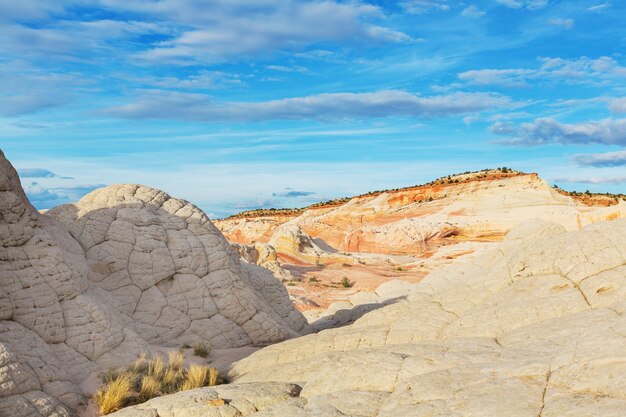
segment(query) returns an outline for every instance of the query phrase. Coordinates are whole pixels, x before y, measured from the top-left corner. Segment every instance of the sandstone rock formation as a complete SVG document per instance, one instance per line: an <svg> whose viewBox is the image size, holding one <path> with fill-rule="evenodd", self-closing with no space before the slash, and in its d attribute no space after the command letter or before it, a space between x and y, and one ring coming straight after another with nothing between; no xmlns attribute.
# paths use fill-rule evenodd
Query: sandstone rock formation
<svg viewBox="0 0 626 417"><path fill-rule="evenodd" d="M225 404L211 409L205 415L271 417L345 417L478 416L553 417L623 416L626 405L626 220L618 220L591 225L579 231L567 231L560 225L532 219L517 227L494 249L469 261L435 271L418 284L387 283L366 301L395 300L364 315L351 325L324 331L267 347L238 362L232 372L234 391L247 387L293 383L302 387L301 392L262 408L234 411ZM159 399L158 404L122 411L119 416L189 416L180 394Z"/></svg>
<svg viewBox="0 0 626 417"><path fill-rule="evenodd" d="M208 341L215 347L241 346L253 343L269 343L295 336L306 325L301 316L293 310L283 286L262 268L241 263L224 238L201 210L187 202L173 198L159 190L137 185L114 185L94 191L76 203L58 207L46 213L65 224L84 249L89 267L89 279L99 287L114 294L117 308L131 318L130 322L141 336L151 343L171 346L192 342L197 339Z"/></svg>
<svg viewBox="0 0 626 417"><path fill-rule="evenodd" d="M184 341L201 340L218 347L277 342L306 331L305 319L293 309L285 289L267 270L251 265L242 265L230 246L201 211L191 204L172 198L157 190L139 186L114 186L94 192L77 204L60 207L44 215L37 212L27 200L16 172L0 151L0 417L68 416L81 407L84 400L78 385L90 373L99 369L128 363L142 352L151 352L150 344L176 345Z"/></svg>
<svg viewBox="0 0 626 417"><path fill-rule="evenodd" d="M278 228L274 233L268 244L278 255L278 257L291 262L301 263L318 264L322 262L344 262L351 263L355 262L354 257L338 253L331 248L324 248L320 247L320 243L316 242L312 237L303 232L301 228L295 224L291 223L286 223Z"/></svg>
<svg viewBox="0 0 626 417"><path fill-rule="evenodd" d="M345 252L365 252L395 254L421 254L444 241L451 243L468 240L499 240L511 229L525 219L538 218L563 225L568 230L577 230L587 224L626 216L626 201L606 199L599 205L587 205L552 188L535 174L487 172L452 176L427 185L355 197L345 203L326 207L308 209L295 216L271 215L232 218L217 221L216 225L230 241L240 243L269 242L284 223L297 226L306 234L325 243L334 249Z"/></svg>
<svg viewBox="0 0 626 417"><path fill-rule="evenodd" d="M275 249L270 245L261 243L249 244L245 244L231 243L231 245L236 252L240 255L241 259L251 264L260 266L269 270L277 277L283 280L294 278L289 271L282 268L278 261L278 257Z"/></svg>

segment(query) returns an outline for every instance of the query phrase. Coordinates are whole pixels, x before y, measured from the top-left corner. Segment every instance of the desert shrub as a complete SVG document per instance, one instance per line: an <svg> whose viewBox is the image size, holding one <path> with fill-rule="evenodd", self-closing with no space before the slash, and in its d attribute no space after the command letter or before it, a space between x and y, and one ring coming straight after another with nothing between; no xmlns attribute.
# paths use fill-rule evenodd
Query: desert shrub
<svg viewBox="0 0 626 417"><path fill-rule="evenodd" d="M198 342L197 342L193 344L194 355L204 358L208 357L210 353L211 349L211 347L204 343Z"/></svg>
<svg viewBox="0 0 626 417"><path fill-rule="evenodd" d="M311 283L315 283L320 282L318 278L315 276L311 277L309 279L310 284Z"/></svg>
<svg viewBox="0 0 626 417"><path fill-rule="evenodd" d="M192 365L188 368L184 368L184 355L180 352L169 352L167 364L162 356L156 355L149 359L145 354L132 364L125 368L107 370L102 376L104 386L98 390L93 398L98 406L100 414L106 415L126 406L142 403L158 396L193 388L216 385L223 382L218 371L205 365ZM208 355L209 349L206 345L197 344L201 354Z"/></svg>
<svg viewBox="0 0 626 417"><path fill-rule="evenodd" d="M340 280L340 285L344 288L349 288L353 286L353 284L347 277L343 277L341 281Z"/></svg>

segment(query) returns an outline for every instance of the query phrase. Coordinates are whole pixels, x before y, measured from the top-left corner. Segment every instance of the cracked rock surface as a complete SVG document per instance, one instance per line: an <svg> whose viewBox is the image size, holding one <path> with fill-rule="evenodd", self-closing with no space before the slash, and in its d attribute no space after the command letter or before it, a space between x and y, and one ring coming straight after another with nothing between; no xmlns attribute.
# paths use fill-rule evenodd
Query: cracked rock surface
<svg viewBox="0 0 626 417"><path fill-rule="evenodd" d="M215 347L232 347L281 341L307 331L306 321L291 305L286 290L267 270L253 265L242 265L228 244L202 211L185 201L172 198L160 191L136 185L111 186L94 192L76 204L59 207L43 216L28 202L15 170L0 151L0 417L71 416L85 403L78 384L94 371L131 362L142 352L150 353L150 344L177 346L184 342L204 341Z"/></svg>
<svg viewBox="0 0 626 417"><path fill-rule="evenodd" d="M327 330L267 347L238 362L232 373L235 383L272 381L297 383L303 388L299 397L261 411L255 417L320 416L386 417L433 416L489 416L552 417L623 416L626 406L626 219L590 225L579 231L567 232L560 226L540 221L527 221L511 232L497 248L472 260L435 271L420 283L404 286L403 296L392 304L371 311L349 326Z"/></svg>
<svg viewBox="0 0 626 417"><path fill-rule="evenodd" d="M379 300L395 300L367 313L351 325L323 331L267 347L238 362L230 375L234 380L227 392L204 392L225 400L225 404L206 408L207 401L188 402L189 394L176 394L119 412L119 417L251 416L256 417L492 417L497 416L530 417L619 417L626 413L626 220L618 220L591 225L579 231L566 232L562 226L533 219L515 228L496 248L465 263L459 263L436 271L418 284L386 283L372 295ZM290 383L299 386L287 396L276 394L263 406L240 408L240 392L253 398L262 386L272 391Z"/></svg>

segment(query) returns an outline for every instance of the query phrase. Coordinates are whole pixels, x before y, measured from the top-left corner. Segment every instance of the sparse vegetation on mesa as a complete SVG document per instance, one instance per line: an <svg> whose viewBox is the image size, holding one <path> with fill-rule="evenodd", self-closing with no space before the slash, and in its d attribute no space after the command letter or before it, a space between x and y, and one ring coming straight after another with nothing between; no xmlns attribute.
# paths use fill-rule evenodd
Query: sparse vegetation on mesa
<svg viewBox="0 0 626 417"><path fill-rule="evenodd" d="M556 184L552 187L560 193L571 197L586 204L591 205L596 205L604 203L607 205L611 205L619 203L619 199L620 200L626 201L626 194L600 193L595 193L588 190L584 192L570 191L565 190L561 188Z"/></svg>
<svg viewBox="0 0 626 417"><path fill-rule="evenodd" d="M213 386L223 382L217 370L204 365L194 364L185 369L184 364L184 355L180 352L169 352L167 364L160 354L149 358L144 354L132 364L125 368L115 369L107 371L102 377L105 386L99 389L94 396L94 400L98 406L100 415L106 415L128 406L142 403L158 396L205 386Z"/></svg>
<svg viewBox="0 0 626 417"><path fill-rule="evenodd" d="M495 169L486 169L478 171L468 171L440 178L425 184L411 186L398 188L373 191L352 197L344 197L317 203L301 208L275 208L250 210L241 212L228 217L226 219L250 218L270 216L297 216L310 209L329 208L343 205L354 198L371 197L379 195L383 193L405 191L438 185L453 184L493 178L511 177L519 175L524 175L524 173L508 167L500 167Z"/></svg>

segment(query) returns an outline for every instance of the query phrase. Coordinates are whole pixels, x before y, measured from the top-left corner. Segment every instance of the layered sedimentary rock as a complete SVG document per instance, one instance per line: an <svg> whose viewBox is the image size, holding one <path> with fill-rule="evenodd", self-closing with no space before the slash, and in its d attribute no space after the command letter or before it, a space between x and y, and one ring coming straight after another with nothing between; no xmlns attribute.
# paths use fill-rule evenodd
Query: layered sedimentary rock
<svg viewBox="0 0 626 417"><path fill-rule="evenodd" d="M284 223L297 226L305 233L339 251L397 254L421 254L442 243L452 243L464 240L499 240L512 228L525 219L538 218L563 225L568 230L576 230L588 224L626 216L626 201L607 198L599 202L586 204L552 188L535 174L525 174L513 172L486 171L478 173L453 176L428 185L355 197L346 203L320 208L312 208L293 216L274 216L270 215L230 218L215 223L230 241L241 243L268 242Z"/></svg>
<svg viewBox="0 0 626 417"><path fill-rule="evenodd" d="M184 341L200 340L221 348L280 341L306 331L305 320L291 305L284 287L266 270L252 265L240 265L238 257L202 212L189 203L174 199L157 190L138 186L113 186L93 193L77 204L60 207L50 212L51 216L38 213L27 200L15 170L0 152L0 416L65 416L80 408L84 400L77 384L93 371L130 362L142 352L150 352L150 343L174 346Z"/></svg>

